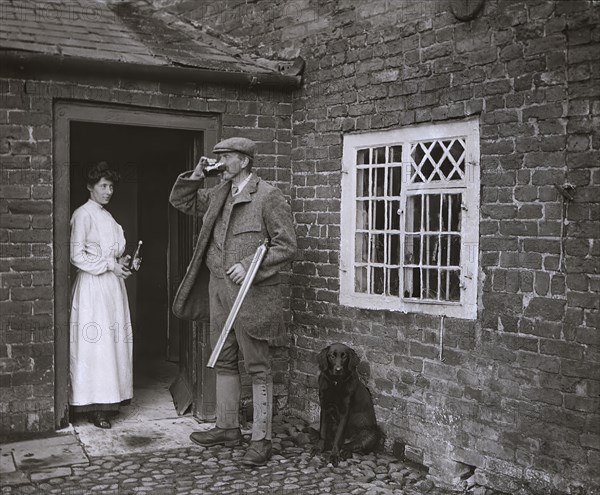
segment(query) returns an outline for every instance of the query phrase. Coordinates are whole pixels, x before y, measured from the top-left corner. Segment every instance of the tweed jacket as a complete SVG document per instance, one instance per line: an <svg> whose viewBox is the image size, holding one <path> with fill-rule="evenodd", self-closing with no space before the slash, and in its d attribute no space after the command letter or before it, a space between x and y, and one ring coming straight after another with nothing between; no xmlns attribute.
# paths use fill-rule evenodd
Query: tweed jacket
<svg viewBox="0 0 600 495"><path fill-rule="evenodd" d="M239 262L248 270L256 250L267 237L270 241L270 247L241 308L235 323L237 329L243 328L256 338L278 338L283 331L279 272L294 259L296 251L296 240L290 207L279 189L263 181L254 173L242 191L233 198L233 204L229 218L224 218L225 232L222 254L222 267L226 269ZM208 189L202 188L204 179L190 179L191 171L180 175L174 184L170 197L170 204L184 213L202 218L200 231L192 258L173 302L173 313L179 318L191 320L209 320L208 283L210 275L205 262L205 257L215 223L222 211L225 203L230 197L231 182L227 181ZM240 287L226 277L227 285L235 298Z"/></svg>

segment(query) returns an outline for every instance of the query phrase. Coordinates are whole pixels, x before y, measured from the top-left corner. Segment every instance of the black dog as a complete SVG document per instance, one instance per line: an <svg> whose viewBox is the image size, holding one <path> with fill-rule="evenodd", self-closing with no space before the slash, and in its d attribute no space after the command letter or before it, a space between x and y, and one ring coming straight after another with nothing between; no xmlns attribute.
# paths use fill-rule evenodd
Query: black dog
<svg viewBox="0 0 600 495"><path fill-rule="evenodd" d="M312 451L313 455L331 449L329 460L335 467L341 459L345 459L351 456L353 452L367 453L377 449L383 434L377 425L371 396L369 391L359 378L356 369L360 361L355 351L344 344L337 343L329 346L321 351L318 357L320 373L318 382L320 405L320 426L319 439Z"/></svg>

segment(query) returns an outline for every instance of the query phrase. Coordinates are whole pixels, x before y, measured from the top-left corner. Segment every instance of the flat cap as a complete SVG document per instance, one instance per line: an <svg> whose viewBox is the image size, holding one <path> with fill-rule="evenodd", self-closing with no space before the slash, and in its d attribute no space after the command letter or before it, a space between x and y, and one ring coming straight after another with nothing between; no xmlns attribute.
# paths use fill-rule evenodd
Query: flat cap
<svg viewBox="0 0 600 495"><path fill-rule="evenodd" d="M231 137L220 142L215 145L212 151L215 154L230 152L237 152L245 155L251 158L255 157L254 156L255 150L255 143L251 140L246 138L240 137Z"/></svg>

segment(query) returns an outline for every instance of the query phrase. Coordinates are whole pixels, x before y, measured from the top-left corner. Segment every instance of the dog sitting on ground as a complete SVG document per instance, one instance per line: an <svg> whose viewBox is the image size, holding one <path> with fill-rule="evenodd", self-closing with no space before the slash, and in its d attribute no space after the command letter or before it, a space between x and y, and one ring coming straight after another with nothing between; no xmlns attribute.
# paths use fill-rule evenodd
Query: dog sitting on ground
<svg viewBox="0 0 600 495"><path fill-rule="evenodd" d="M384 436L377 425L371 394L368 389L360 380L356 369L360 361L355 351L344 344L336 343L324 348L317 357L320 371L318 382L320 406L320 425L319 438L312 451L313 455L331 450L329 460L335 467L343 459L350 457L353 452L368 453L376 449Z"/></svg>

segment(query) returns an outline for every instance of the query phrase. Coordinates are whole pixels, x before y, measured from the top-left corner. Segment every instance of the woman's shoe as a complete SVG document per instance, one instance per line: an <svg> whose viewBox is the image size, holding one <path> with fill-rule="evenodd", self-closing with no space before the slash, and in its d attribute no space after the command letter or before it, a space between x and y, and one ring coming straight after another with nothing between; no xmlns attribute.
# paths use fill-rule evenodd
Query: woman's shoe
<svg viewBox="0 0 600 495"><path fill-rule="evenodd" d="M106 429L110 429L112 426L109 420L104 414L100 412L96 412L91 415L90 420L96 427Z"/></svg>

